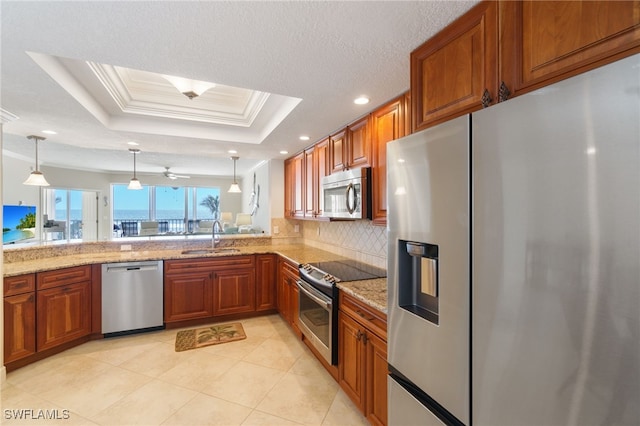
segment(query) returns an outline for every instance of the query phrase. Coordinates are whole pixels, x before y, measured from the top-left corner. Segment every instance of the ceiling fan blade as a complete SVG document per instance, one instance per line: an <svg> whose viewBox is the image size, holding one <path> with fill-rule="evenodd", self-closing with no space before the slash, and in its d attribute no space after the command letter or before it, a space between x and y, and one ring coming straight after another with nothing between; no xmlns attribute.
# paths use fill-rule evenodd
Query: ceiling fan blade
<svg viewBox="0 0 640 426"><path fill-rule="evenodd" d="M174 180L180 178L184 178L189 179L190 177L191 176L183 175L178 175L170 171L170 167L165 167L165 171L163 173L164 176L172 180Z"/></svg>

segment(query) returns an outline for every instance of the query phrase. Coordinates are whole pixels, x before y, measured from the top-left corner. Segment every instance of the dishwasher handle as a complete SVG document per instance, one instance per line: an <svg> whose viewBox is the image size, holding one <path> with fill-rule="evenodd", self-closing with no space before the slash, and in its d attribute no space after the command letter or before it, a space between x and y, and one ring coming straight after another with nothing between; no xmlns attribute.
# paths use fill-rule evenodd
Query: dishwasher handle
<svg viewBox="0 0 640 426"><path fill-rule="evenodd" d="M106 272L117 272L140 271L154 271L158 270L158 266L155 262L154 264L144 265L140 265L118 266L108 266Z"/></svg>

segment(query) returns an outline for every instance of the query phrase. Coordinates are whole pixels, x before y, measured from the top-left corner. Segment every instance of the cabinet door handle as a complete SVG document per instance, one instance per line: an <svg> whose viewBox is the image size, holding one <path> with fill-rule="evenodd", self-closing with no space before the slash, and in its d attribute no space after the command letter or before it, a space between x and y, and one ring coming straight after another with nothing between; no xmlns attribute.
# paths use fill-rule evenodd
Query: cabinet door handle
<svg viewBox="0 0 640 426"><path fill-rule="evenodd" d="M363 344L366 345L368 340L368 338L366 334L367 333L362 333L361 337L362 337Z"/></svg>
<svg viewBox="0 0 640 426"><path fill-rule="evenodd" d="M367 316L366 314L359 310L357 310L356 313L361 317L365 319L370 321L374 319L375 318L371 316Z"/></svg>
<svg viewBox="0 0 640 426"><path fill-rule="evenodd" d="M490 92L489 93L488 89L485 89L482 96L481 101L483 108L488 108L493 100L491 97Z"/></svg>

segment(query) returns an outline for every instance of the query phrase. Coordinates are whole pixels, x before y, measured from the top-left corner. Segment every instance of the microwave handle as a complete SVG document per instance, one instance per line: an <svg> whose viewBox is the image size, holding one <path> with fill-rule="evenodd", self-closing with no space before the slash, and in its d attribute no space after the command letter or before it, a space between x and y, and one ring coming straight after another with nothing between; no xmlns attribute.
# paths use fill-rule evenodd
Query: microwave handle
<svg viewBox="0 0 640 426"><path fill-rule="evenodd" d="M349 214L353 214L355 212L357 203L357 196L353 183L349 183L346 189L346 198L345 203L346 201L346 207L349 213ZM354 192L354 201L353 206L352 208L349 204L349 193L352 189Z"/></svg>

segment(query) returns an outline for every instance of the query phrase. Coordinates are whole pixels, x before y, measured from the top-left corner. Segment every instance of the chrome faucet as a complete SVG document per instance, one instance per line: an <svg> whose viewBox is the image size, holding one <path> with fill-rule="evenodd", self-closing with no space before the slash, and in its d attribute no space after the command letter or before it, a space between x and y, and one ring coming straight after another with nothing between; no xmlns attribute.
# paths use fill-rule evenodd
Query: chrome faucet
<svg viewBox="0 0 640 426"><path fill-rule="evenodd" d="M223 232L223 228L219 220L214 220L212 230L212 248L216 249L220 242L220 237L219 232ZM216 229L218 229L217 233Z"/></svg>

